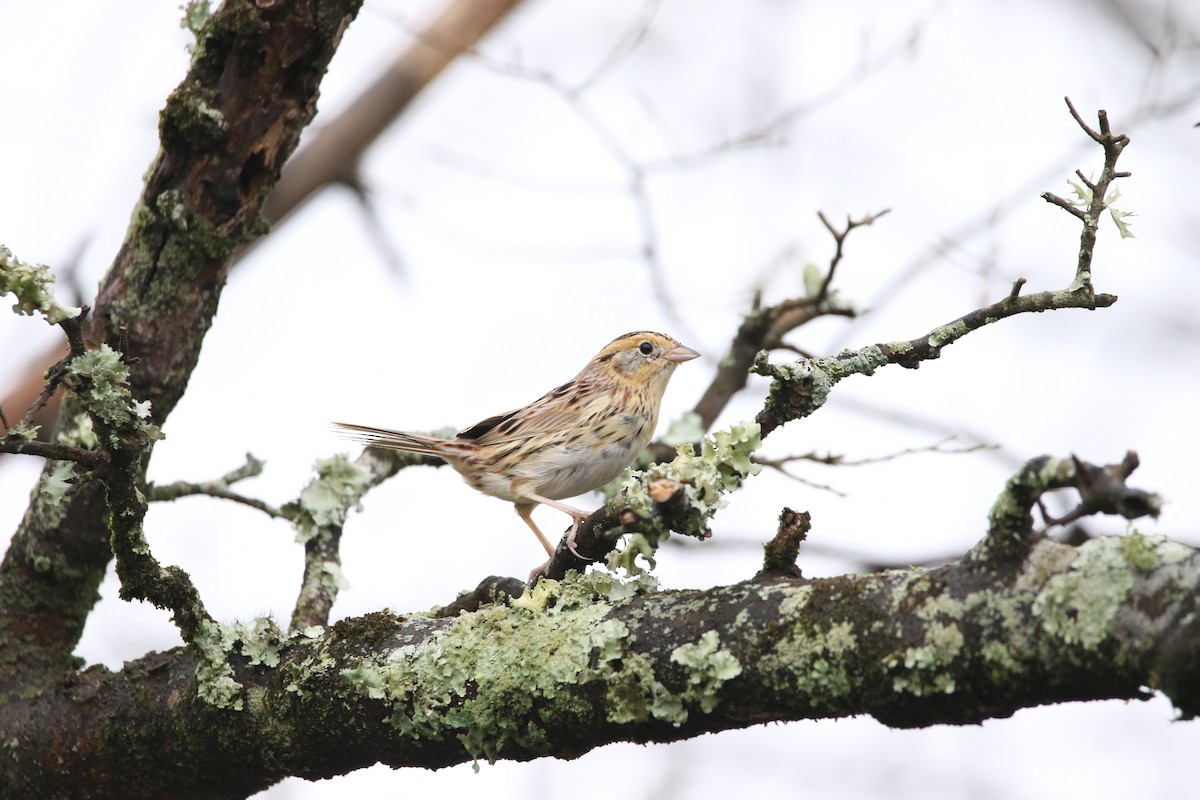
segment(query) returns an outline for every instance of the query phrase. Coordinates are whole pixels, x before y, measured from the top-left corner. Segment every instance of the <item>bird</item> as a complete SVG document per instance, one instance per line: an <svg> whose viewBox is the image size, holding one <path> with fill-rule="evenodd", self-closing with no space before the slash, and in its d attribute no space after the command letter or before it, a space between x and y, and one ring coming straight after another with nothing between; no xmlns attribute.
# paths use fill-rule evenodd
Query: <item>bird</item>
<svg viewBox="0 0 1200 800"><path fill-rule="evenodd" d="M541 503L567 514L573 519L566 546L575 553L575 533L589 514L560 501L600 488L617 477L644 450L654 432L666 386L677 365L701 355L666 334L638 330L616 338L599 351L575 377L521 408L486 418L448 438L347 423L332 423L339 434L368 446L439 457L457 471L471 487L483 493L510 502L552 559L555 549L533 520L530 512ZM543 570L549 561L532 571L531 579Z"/></svg>

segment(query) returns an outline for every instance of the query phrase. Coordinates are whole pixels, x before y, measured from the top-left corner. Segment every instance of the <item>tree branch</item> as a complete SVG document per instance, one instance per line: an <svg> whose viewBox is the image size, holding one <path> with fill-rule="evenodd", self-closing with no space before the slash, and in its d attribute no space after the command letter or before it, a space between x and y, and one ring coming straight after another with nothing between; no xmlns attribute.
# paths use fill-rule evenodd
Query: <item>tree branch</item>
<svg viewBox="0 0 1200 800"><path fill-rule="evenodd" d="M341 571L340 544L344 522L350 510L357 507L367 492L406 467L416 465L443 466L445 462L434 457L368 447L352 462L342 456L321 460L316 466L317 476L300 494L297 500L283 507L282 514L291 520L297 532L297 540L305 546L305 568L300 591L291 618L289 629L291 634L327 624L332 606L345 582Z"/></svg>
<svg viewBox="0 0 1200 800"><path fill-rule="evenodd" d="M236 712L184 701L198 692L196 653L185 649L147 656L115 674L97 666L0 712L0 729L14 767L0 775L0 792L10 796L63 796L85 779L94 798L245 796L290 775L321 779L376 763L436 768L478 759L524 761L548 755L570 758L614 741L669 741L772 721L869 715L894 728L976 723L1040 704L1108 698L1147 699L1146 686L1164 692L1187 719L1200 712L1200 663L1193 610L1200 599L1200 550L1136 533L1093 539L1076 548L1041 537L1019 559L969 560L935 569L910 569L812 580L782 575L789 545L775 568L749 581L704 591L647 591L646 579L623 584L603 572L562 582L544 581L520 594L502 578L485 581L480 590L508 604L459 603L453 614L401 617L385 612L340 621L323 633L282 638L268 626L243 626L225 635L223 649L237 682L256 700ZM804 529L803 518L784 519L780 529L794 541ZM1077 475L1097 469L1075 462Z"/></svg>
<svg viewBox="0 0 1200 800"><path fill-rule="evenodd" d="M827 268L804 297L789 299L773 306L761 307L757 298L752 309L744 318L727 352L719 361L716 374L693 410L699 416L702 430L709 429L734 395L745 387L757 354L764 349L774 349L784 346L783 337L788 333L821 316L857 316L853 308L833 295L831 287L835 272L843 257L845 241L851 230L872 224L889 211L886 209L858 220L848 218L846 228L840 231L829 223L822 211L817 214L835 241L835 250Z"/></svg>
<svg viewBox="0 0 1200 800"><path fill-rule="evenodd" d="M257 509L273 518L288 518L287 514L264 501L234 492L230 487L237 482L260 475L265 463L247 452L245 464L215 480L200 482L179 481L163 485L148 483L144 491L148 502L169 502L183 497L201 495L225 499Z"/></svg>
<svg viewBox="0 0 1200 800"><path fill-rule="evenodd" d="M265 231L260 221L262 206L304 128L315 114L318 85L341 36L362 0L339 0L317 5L297 2L255 3L248 0L228 0L205 24L187 77L171 95L160 117L161 149L152 164L123 245L99 289L89 338L124 354L130 398L150 411L152 424L161 425L183 394L218 302L234 251ZM0 685L43 680L77 664L72 654L110 559L109 504L134 516L119 522L128 557L121 571L155 580L163 575L140 566L138 535L142 500L138 493L152 441L107 443L108 455L121 454L108 487L86 477L65 483L57 465L47 464L34 498L57 497L53 505L34 504L15 534L0 569L0 637L14 658L5 660ZM83 402L68 398L62 410L58 436L65 446L88 447L96 435ZM143 583L135 594L155 597L176 610L195 606L168 576L156 590ZM186 629L198 626L176 616Z"/></svg>
<svg viewBox="0 0 1200 800"><path fill-rule="evenodd" d="M365 151L427 85L457 56L474 45L519 4L519 0L456 0L392 63L330 124L322 127L291 161L265 206L264 215L273 222L279 222L322 188L338 183L359 185L358 166Z"/></svg>

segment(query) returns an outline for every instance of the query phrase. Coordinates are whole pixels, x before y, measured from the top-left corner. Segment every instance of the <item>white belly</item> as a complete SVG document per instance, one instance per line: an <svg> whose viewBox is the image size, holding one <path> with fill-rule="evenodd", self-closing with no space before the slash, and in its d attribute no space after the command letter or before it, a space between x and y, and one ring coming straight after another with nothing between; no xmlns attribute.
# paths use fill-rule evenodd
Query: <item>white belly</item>
<svg viewBox="0 0 1200 800"><path fill-rule="evenodd" d="M645 442L628 439L608 446L595 455L588 456L578 452L579 448L562 446L548 449L531 467L528 473L534 484L538 493L551 499L561 499L578 495L600 488L618 476L632 462L645 446Z"/></svg>

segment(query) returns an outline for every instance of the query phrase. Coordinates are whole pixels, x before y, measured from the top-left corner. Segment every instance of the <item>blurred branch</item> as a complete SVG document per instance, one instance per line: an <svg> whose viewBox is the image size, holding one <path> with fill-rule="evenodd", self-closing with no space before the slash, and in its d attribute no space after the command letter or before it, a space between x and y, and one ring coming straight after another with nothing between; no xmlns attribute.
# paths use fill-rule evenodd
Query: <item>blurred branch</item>
<svg viewBox="0 0 1200 800"><path fill-rule="evenodd" d="M761 307L757 297L752 309L744 318L729 348L719 361L717 372L693 410L700 418L702 430L709 430L734 395L745 387L756 356L761 351L784 347L783 337L793 330L821 316L837 316L854 317L857 312L829 291L835 272L843 257L846 238L855 229L870 225L887 213L886 209L857 220L848 218L846 228L840 231L830 224L822 212L817 213L835 241L835 251L817 284L807 296L789 299L771 306Z"/></svg>
<svg viewBox="0 0 1200 800"><path fill-rule="evenodd" d="M821 455L813 451L807 453L773 458L757 455L753 457L753 462L777 471L784 476L808 486L830 492L842 497L846 495L828 485L819 484L789 471L788 466L797 461L804 461L831 466L862 466L883 463L919 453L964 454L996 449L999 445L979 443L964 446L954 449L948 449L943 446L955 438L949 437L930 445L907 448L890 453L857 459L847 459L844 455L836 454Z"/></svg>
<svg viewBox="0 0 1200 800"><path fill-rule="evenodd" d="M264 207L264 217L273 224L279 223L322 188L334 184L360 185L359 168L362 155L449 63L473 46L519 4L519 0L453 0L426 30L328 125L321 126L289 162Z"/></svg>
<svg viewBox="0 0 1200 800"><path fill-rule="evenodd" d="M344 184L353 188L366 205L368 200L357 173L362 156L379 136L462 50L473 45L519 4L519 0L454 0L430 28L430 34L443 44L433 48L421 37L388 67L336 118L313 133L312 140L287 161L262 210L262 217L276 229L285 223L289 214L322 189L332 184ZM0 400L0 407L25 407L41 382L40 373L57 358L49 352L31 359L28 375ZM33 422L42 432L42 438L49 435L57 415L57 401L53 401L36 415ZM258 239L243 246L231 259L230 269L252 250ZM390 262L398 261L394 253L383 248ZM376 231L372 218L368 216L369 229Z"/></svg>

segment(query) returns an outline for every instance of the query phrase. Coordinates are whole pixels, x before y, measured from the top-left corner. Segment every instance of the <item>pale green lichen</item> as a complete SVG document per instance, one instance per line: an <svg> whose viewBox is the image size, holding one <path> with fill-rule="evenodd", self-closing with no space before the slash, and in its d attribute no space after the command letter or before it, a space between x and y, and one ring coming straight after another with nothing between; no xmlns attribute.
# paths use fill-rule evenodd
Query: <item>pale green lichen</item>
<svg viewBox="0 0 1200 800"><path fill-rule="evenodd" d="M115 427L127 426L149 415L149 402L134 402L127 386L128 368L121 359L121 355L106 344L101 344L98 348L90 350L73 359L67 369L67 379L89 414Z"/></svg>
<svg viewBox="0 0 1200 800"><path fill-rule="evenodd" d="M535 613L544 612L552 601L561 595L561 582L550 579L541 579L533 587L525 586L521 596L509 601L512 607Z"/></svg>
<svg viewBox="0 0 1200 800"><path fill-rule="evenodd" d="M450 626L420 632L420 639L401 644L382 660L366 659L340 673L343 679L369 696L391 704L390 724L407 737L436 740L458 739L473 757L494 760L511 744L536 753L551 753L554 747L538 720L560 724L588 719L595 712L590 703L578 697L577 686L597 682L604 688L606 717L616 723L630 723L655 719L682 725L690 705L712 709L718 687L740 669L711 636L678 651L689 680L683 691L669 691L645 656L625 652L630 631L623 621L611 617L613 596L622 599L647 587L642 579L623 583L607 573L593 573L560 581L543 580L511 606L490 606L458 616Z"/></svg>
<svg viewBox="0 0 1200 800"><path fill-rule="evenodd" d="M813 591L812 586L806 585L790 589L787 593L787 596L780 602L779 609L781 615L790 618L795 616L804 610L811 598Z"/></svg>
<svg viewBox="0 0 1200 800"><path fill-rule="evenodd" d="M642 654L634 653L623 658L622 669L610 676L606 682L606 704L608 720L618 724L626 724L645 721L651 718L679 725L686 721L687 713L681 698L674 694L656 678L651 662Z"/></svg>
<svg viewBox="0 0 1200 800"><path fill-rule="evenodd" d="M891 571L883 573L883 577L898 577L899 579L893 582L891 593L891 609L893 613L899 612L902 605L909 603L912 597L917 594L929 591L930 587L930 580L926 571L919 567L915 567L910 570L904 571Z"/></svg>
<svg viewBox="0 0 1200 800"><path fill-rule="evenodd" d="M807 262L803 267L802 272L802 277L804 289L804 293L806 297L815 297L826 283L826 272L811 262Z"/></svg>
<svg viewBox="0 0 1200 800"><path fill-rule="evenodd" d="M54 440L61 444L89 449L95 449L99 444L91 417L86 412L82 412L60 421Z"/></svg>
<svg viewBox="0 0 1200 800"><path fill-rule="evenodd" d="M349 582L342 570L340 564L334 561L326 560L321 563L321 581L325 588L330 590L339 591L349 588Z"/></svg>
<svg viewBox="0 0 1200 800"><path fill-rule="evenodd" d="M1002 676L1011 675L1021 671L1021 665L1013 658L1012 651L1008 644L996 641L990 641L981 648L980 653L989 669L989 673L993 681L999 683Z"/></svg>
<svg viewBox="0 0 1200 800"><path fill-rule="evenodd" d="M40 425L26 424L23 420L15 426L7 428L4 435L26 441L31 441L35 440L40 429Z"/></svg>
<svg viewBox="0 0 1200 800"><path fill-rule="evenodd" d="M643 533L638 532L631 535L624 547L610 551L607 555L605 561L605 566L611 571L623 570L626 575L633 576L644 574L657 565L654 556L656 549ZM638 561L639 557L646 564L645 568Z"/></svg>
<svg viewBox="0 0 1200 800"><path fill-rule="evenodd" d="M795 619L786 636L780 638L771 651L763 656L757 665L759 671L787 676L795 692L806 696L811 706L831 703L838 698L849 696L855 682L850 673L850 660L858 646L858 637L851 622L843 620L826 627L813 627L812 622L798 618L811 599L812 589L809 585L787 589L787 596L780 601L780 613L786 618Z"/></svg>
<svg viewBox="0 0 1200 800"><path fill-rule="evenodd" d="M278 666L280 653L285 644L284 636L274 621L266 617L259 617L248 623L236 622L231 626L235 640L241 643L239 652L248 658L251 665L260 665L272 667Z"/></svg>
<svg viewBox="0 0 1200 800"><path fill-rule="evenodd" d="M341 675L373 696L393 702L392 725L405 734L419 739L457 736L474 756L494 759L503 746L512 740L537 751L551 747L537 727L518 724L517 719L533 712L535 702L553 704L569 695L558 691L558 685L574 683L596 670L603 670L620 653L620 643L628 633L622 622L605 619L611 606L595 600L587 580L564 583L545 581L540 598L531 593L522 607L491 606L457 618L451 627L433 632L423 644L398 646L381 665L364 661ZM600 653L594 667L589 664L593 651ZM558 601L548 605L551 595Z"/></svg>
<svg viewBox="0 0 1200 800"><path fill-rule="evenodd" d="M1097 539L1078 547L1069 571L1051 576L1033 602L1032 612L1047 633L1060 637L1066 644L1079 645L1088 650L1096 648L1106 637L1111 623L1134 584L1133 568L1127 560L1123 543L1114 539Z"/></svg>
<svg viewBox="0 0 1200 800"><path fill-rule="evenodd" d="M236 633L230 628L209 620L201 620L192 644L198 650L198 661L196 669L197 692L200 699L216 708L231 708L238 711L244 709L241 696L242 685L233 678L233 671L226 657L236 638Z"/></svg>
<svg viewBox="0 0 1200 800"><path fill-rule="evenodd" d="M198 42L203 28L210 18L212 13L209 4L209 0L187 0L179 6L183 13L180 23L180 27L191 32ZM189 54L193 52L195 45L190 43L187 47Z"/></svg>
<svg viewBox="0 0 1200 800"><path fill-rule="evenodd" d="M682 695L683 701L697 703L703 712L710 713L719 702L718 690L723 683L741 674L743 668L731 652L720 647L719 634L713 630L704 632L698 642L681 645L673 650L670 657L671 661L688 669L688 685Z"/></svg>
<svg viewBox="0 0 1200 800"><path fill-rule="evenodd" d="M890 362L880 346L870 345L855 351L845 350L835 356L776 364L770 364L767 351L760 351L756 356L752 372L774 379L768 400L768 407L779 406L781 396L786 396L785 388L790 384L807 384L807 400L804 407L795 411L798 416L807 415L824 405L834 386L844 378L856 374L871 375L879 367Z"/></svg>
<svg viewBox="0 0 1200 800"><path fill-rule="evenodd" d="M302 490L297 502L289 505L297 542L303 543L317 535L327 526L343 524L350 510L357 507L363 495L371 488L373 477L370 470L351 461L343 455L337 455L329 458L318 460L315 465L317 477Z"/></svg>
<svg viewBox="0 0 1200 800"><path fill-rule="evenodd" d="M46 526L52 529L58 526L67 507L66 498L73 488L78 475L74 462L60 461L47 471L43 473L42 477L31 493L31 505L35 514L44 521Z"/></svg>
<svg viewBox="0 0 1200 800"><path fill-rule="evenodd" d="M951 693L956 689L955 677L948 671L954 661L962 652L965 642L962 632L956 624L936 622L927 626L924 643L920 646L906 648L902 656L889 656L884 663L887 668L901 673L893 677L893 690L897 692L907 692L917 696L922 696L935 693Z"/></svg>
<svg viewBox="0 0 1200 800"><path fill-rule="evenodd" d="M246 707L242 684L234 679L228 655L236 652L246 657L252 666L259 665L271 668L278 666L281 653L288 641L272 619L261 617L248 622L238 622L228 625L205 619L200 622L193 644L199 655L196 671L198 696L204 701L216 707L241 711Z"/></svg>
<svg viewBox="0 0 1200 800"><path fill-rule="evenodd" d="M15 313L32 316L36 312L42 313L49 324L56 324L79 315L81 308L66 306L58 302L53 293L55 277L45 265L30 264L15 256L9 248L0 243L0 295L11 293L16 295L17 301L13 308Z"/></svg>
<svg viewBox="0 0 1200 800"><path fill-rule="evenodd" d="M927 340L929 345L934 348L940 348L966 335L970 331L965 323L961 319L947 325L938 327L930 333Z"/></svg>
<svg viewBox="0 0 1200 800"><path fill-rule="evenodd" d="M678 445L676 457L671 462L654 465L627 478L621 488L622 501L641 517L651 517L655 504L646 491L648 484L659 479L670 479L683 484L689 511L681 526L688 534L699 535L705 531L707 521L726 503L724 495L738 487L746 477L757 474L762 468L751 461L751 455L761 444L759 426L755 421L737 423L727 430L717 432L701 440L701 454L696 456L691 445Z"/></svg>
<svg viewBox="0 0 1200 800"><path fill-rule="evenodd" d="M1136 530L1132 531L1122 539L1122 552L1127 563L1136 570L1144 572L1151 570L1157 565L1158 561L1157 553L1154 541Z"/></svg>

